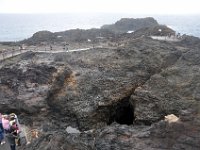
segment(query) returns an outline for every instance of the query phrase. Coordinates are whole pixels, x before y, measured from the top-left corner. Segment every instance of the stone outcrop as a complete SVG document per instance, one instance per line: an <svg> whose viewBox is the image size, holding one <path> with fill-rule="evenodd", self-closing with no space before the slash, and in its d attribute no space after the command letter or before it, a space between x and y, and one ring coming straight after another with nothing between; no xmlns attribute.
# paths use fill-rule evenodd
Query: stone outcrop
<svg viewBox="0 0 200 150"><path fill-rule="evenodd" d="M90 42L95 43L99 41L100 40L104 39L104 41L111 39L116 38L117 34L125 33L128 31L135 31L144 28L151 28L149 29L144 29L142 30L147 32L145 33L153 32L159 34L157 33L157 29L158 28L154 27L159 25L156 20L150 17L146 18L140 18L136 19L130 18L124 18L116 22L115 24L111 25L105 25L103 26L99 29L86 29L88 30L80 29L73 29L65 31L52 33L53 32L47 31L40 31L36 33L31 37L20 42L19 41L20 44L33 45L46 44L50 44L68 42L68 43L73 42L78 43L76 42L83 43L88 43L88 39ZM159 27L164 29L163 30L165 33L164 28L164 26ZM141 31L137 32L140 33Z"/></svg>
<svg viewBox="0 0 200 150"><path fill-rule="evenodd" d="M198 68L199 62L197 58L200 55L199 50L186 50L176 62L176 64L163 70L158 74L156 74L149 79L144 85L139 88L137 88L132 96L132 101L135 106L135 116L138 121L144 120L148 120L153 122L161 119L164 115L172 113L177 115L182 110L192 108L199 103L199 96L198 91L200 90L198 84L199 77L196 76L199 72Z"/></svg>
<svg viewBox="0 0 200 150"><path fill-rule="evenodd" d="M55 42L57 38L54 34L55 33L53 33L49 31L40 31L38 32L37 32L34 34L33 35L30 39L26 40L27 42L33 44L31 45L39 44L40 43L49 41L50 42Z"/></svg>
<svg viewBox="0 0 200 150"><path fill-rule="evenodd" d="M175 35L175 31L171 29L164 25L159 25L157 26L149 27L140 29L134 32L133 34L138 37L143 35L144 36L168 36Z"/></svg>
<svg viewBox="0 0 200 150"><path fill-rule="evenodd" d="M121 33L125 33L129 31L135 31L142 28L157 26L158 25L157 21L153 18L149 17L145 18L136 18L138 19L130 18L123 18L115 23L116 24L109 25L105 25L100 28L105 29L112 31L112 32Z"/></svg>
<svg viewBox="0 0 200 150"><path fill-rule="evenodd" d="M151 126L134 126L121 125L114 123L109 126L93 131L84 132L76 134L70 134L62 132L50 132L41 136L40 138L24 148L22 150L30 150L28 149L37 150L44 150L49 149L53 150L60 149L69 149L92 150L101 150L120 149L124 150L131 149L163 150L167 149L176 150L182 149L195 150L199 150L199 131L200 133L199 124L199 116L193 109L188 111L183 111L180 116L180 121L170 123L166 121L162 120L156 123Z"/></svg>
<svg viewBox="0 0 200 150"><path fill-rule="evenodd" d="M105 40L114 37L114 33L111 32L111 31L104 29L86 29L88 30L80 29L73 29L69 30L61 32L54 32L54 33L47 31L40 31L36 33L31 37L27 39L20 42L20 43L28 45L35 45L48 44L61 43L65 42L72 43L70 42L79 43L88 43L88 41L94 43L98 41L100 40L98 39L103 39Z"/></svg>

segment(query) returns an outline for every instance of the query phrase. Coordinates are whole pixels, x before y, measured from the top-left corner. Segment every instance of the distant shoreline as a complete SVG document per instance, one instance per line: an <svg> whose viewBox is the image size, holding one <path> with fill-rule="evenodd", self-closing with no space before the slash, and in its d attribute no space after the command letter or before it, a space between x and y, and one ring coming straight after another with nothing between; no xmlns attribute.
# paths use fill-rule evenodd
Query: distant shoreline
<svg viewBox="0 0 200 150"><path fill-rule="evenodd" d="M157 15L138 15L122 13L118 14L114 13L101 13L86 15L90 13L82 13L84 14L76 13L70 13L66 14L64 13L62 14L51 14L51 17L47 14L0 14L0 18L1 22L0 27L0 42L13 42L23 40L31 37L35 33L39 31L46 30L53 32L58 32L76 28L85 29L98 28L105 24L111 24L120 19L125 17L132 18L137 18L151 16L155 18L160 24L164 24L171 27L176 31L182 34L192 35L200 38L200 23L197 21L200 19L200 15L185 15L187 16L179 15L171 15L169 16L165 15L161 16Z"/></svg>

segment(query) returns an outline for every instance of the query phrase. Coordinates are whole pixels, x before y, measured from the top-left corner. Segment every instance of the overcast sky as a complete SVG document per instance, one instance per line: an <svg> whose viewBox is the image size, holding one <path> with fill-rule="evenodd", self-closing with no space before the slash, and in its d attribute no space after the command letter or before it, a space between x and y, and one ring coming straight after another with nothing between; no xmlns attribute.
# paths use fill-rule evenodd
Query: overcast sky
<svg viewBox="0 0 200 150"><path fill-rule="evenodd" d="M122 13L148 14L168 14L166 15L173 14L200 14L200 1L198 0L0 0L0 13L54 13L77 12L88 12L92 13L97 12Z"/></svg>

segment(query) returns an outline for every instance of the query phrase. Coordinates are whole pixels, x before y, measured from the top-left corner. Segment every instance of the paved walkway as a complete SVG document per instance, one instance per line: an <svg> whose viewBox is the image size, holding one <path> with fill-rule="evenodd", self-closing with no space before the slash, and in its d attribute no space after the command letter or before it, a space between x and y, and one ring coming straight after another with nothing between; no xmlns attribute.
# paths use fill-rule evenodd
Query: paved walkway
<svg viewBox="0 0 200 150"><path fill-rule="evenodd" d="M83 51L89 50L93 48L92 47L90 48L75 49L67 50L68 51L64 50L51 50L35 49L31 49L21 50L11 51L3 53L0 53L0 61L3 60L19 55L24 53L27 52L32 51L30 52L35 52L50 53L55 53L68 52Z"/></svg>
<svg viewBox="0 0 200 150"><path fill-rule="evenodd" d="M59 50L53 51L55 50L50 51L49 49L49 51L41 50L35 50L37 51L30 50L33 52L37 52L50 53L55 53L68 52L82 51L90 50L92 48L82 48L84 49L80 49L66 50L68 51L63 50Z"/></svg>
<svg viewBox="0 0 200 150"><path fill-rule="evenodd" d="M176 36L171 37L173 36L170 37L166 36L149 36L153 39L164 41L176 42L181 41L181 39L176 37Z"/></svg>

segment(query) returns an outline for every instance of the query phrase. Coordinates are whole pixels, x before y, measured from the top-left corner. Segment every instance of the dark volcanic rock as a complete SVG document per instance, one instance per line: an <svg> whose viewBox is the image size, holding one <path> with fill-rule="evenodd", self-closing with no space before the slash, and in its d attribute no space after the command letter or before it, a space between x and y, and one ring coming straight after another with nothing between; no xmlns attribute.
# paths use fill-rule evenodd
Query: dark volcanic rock
<svg viewBox="0 0 200 150"><path fill-rule="evenodd" d="M51 105L50 100L46 100L50 92L58 86L62 89L61 82L68 77L71 72L69 67L65 65L59 66L55 65L51 65L47 63L39 63L37 62L40 56L39 54L31 53L27 53L20 56L13 60L13 64L9 64L8 66L5 66L0 69L0 95L1 103L0 108L2 112L7 113L15 112L16 113L23 116L21 120L22 123L28 119L29 120L28 124L30 125L34 122L31 121L35 116L40 120L44 117L43 121L45 122L49 119L45 117L49 112L53 112L53 108L51 111ZM31 118L25 115L23 114L31 114ZM40 122L39 126L42 127L44 123ZM37 117L38 115L41 117Z"/></svg>
<svg viewBox="0 0 200 150"><path fill-rule="evenodd" d="M175 31L171 29L164 25L160 25L156 26L150 27L140 29L136 31L132 34L134 34L134 36L139 37L143 35L144 36L150 36L148 35L155 36L162 36L175 35Z"/></svg>
<svg viewBox="0 0 200 150"><path fill-rule="evenodd" d="M20 119L21 123L28 125L32 128L37 128L41 133L39 138L21 149L47 149L49 150L64 149L145 149L150 150L163 149L191 149L195 150L199 149L200 117L199 110L199 93L200 89L199 82L199 62L200 52L198 48L198 41L195 41L195 47L185 46L180 42L175 43L171 43L164 41L153 40L149 38L142 37L134 39L125 40L122 47L115 48L96 48L86 51L81 51L65 53L28 53L11 58L4 62L5 65L0 68L0 109L4 112L16 112ZM70 126L79 129L81 133L66 133L66 128ZM164 122L165 115L174 114L179 118L171 121L168 117Z"/></svg>
<svg viewBox="0 0 200 150"><path fill-rule="evenodd" d="M50 132L43 135L38 139L31 144L21 149L26 150L50 150L65 149L90 150L103 150L118 149L122 150L133 149L158 150L163 150L167 149L174 150L184 149L191 150L198 150L200 147L199 145L200 139L199 133L200 131L199 127L200 123L199 121L200 117L195 110L184 110L181 115L178 121L166 120L162 120L156 123L151 126L132 126L122 125L114 123L109 126L99 129L95 131L89 131L80 133L76 133L70 134L62 132Z"/></svg>
<svg viewBox="0 0 200 150"><path fill-rule="evenodd" d="M35 35L34 33L32 37L21 42L24 43L25 43L29 45L34 45L39 44L43 42L51 43L56 42L57 38L54 34L55 33L53 33L49 31L38 31L40 32L36 32Z"/></svg>
<svg viewBox="0 0 200 150"><path fill-rule="evenodd" d="M61 119L67 123L63 126L71 125L77 127L81 130L87 130L93 128L100 127L111 123L116 120L120 123L127 122L120 119L130 113L133 115L127 121L130 125L134 120L134 110L129 105L129 100L135 89L136 88L144 83L154 74L159 73L163 69L174 64L178 60L182 53L182 52L171 45L166 43L143 38L143 39L130 42L126 47L119 49L112 50L110 49L99 49L93 50L93 54L89 51L83 52L78 52L66 54L65 53L52 55L42 54L30 55L32 56L24 55L21 59L25 62L29 62L33 63L32 65L21 63L17 65L11 65L10 70L15 66L16 70L20 70L16 78L24 78L24 82L19 81L20 85L18 85L13 93L18 100L17 101L24 103L29 108L26 110L32 110L34 112L40 112L44 107L48 113L53 113L58 116L62 115ZM124 115L120 115L117 111L124 112ZM11 81L10 85L14 85L14 81ZM7 88L13 91L11 86ZM8 74L8 78L13 78ZM122 111L127 108L127 112ZM8 96L13 102L12 97ZM54 62L55 60L59 60L59 62ZM61 59L57 57L59 57L64 57ZM27 58L31 57L28 61ZM3 69L2 72L6 72ZM128 103L124 105L123 103Z"/></svg>
<svg viewBox="0 0 200 150"><path fill-rule="evenodd" d="M80 29L75 29L69 30L62 32L56 32L55 35L60 36L66 41L79 42L84 42L88 41L89 38L92 41L90 42L95 42L99 39L97 38L109 38L115 36L113 35L115 34L110 31L105 29L97 29L93 28L95 29L86 29L88 30Z"/></svg>
<svg viewBox="0 0 200 150"><path fill-rule="evenodd" d="M190 36L185 35L184 37L183 35L183 41L182 39L180 43L183 45L183 46L192 48L197 47L199 48L200 46L200 39L198 37Z"/></svg>
<svg viewBox="0 0 200 150"><path fill-rule="evenodd" d="M91 134L81 133L83 134L68 134L63 132L59 132L59 131L57 132L53 132L47 133L43 135L38 139L31 144L25 147L26 148L21 147L22 150L76 150L93 150L94 148L93 144L94 136Z"/></svg>
<svg viewBox="0 0 200 150"><path fill-rule="evenodd" d="M95 149L102 149L106 150L113 149L124 149L122 150L131 149L135 149L156 150L169 149L173 150L184 149L196 150L200 148L198 144L200 141L198 124L199 126L199 115L193 112L188 117L195 116L195 120L196 120L194 124L189 121L184 122L180 120L175 122L171 122L162 120L149 127L145 126L135 126L133 127L124 125L114 124L108 127L103 128L97 131L97 136L95 139Z"/></svg>
<svg viewBox="0 0 200 150"><path fill-rule="evenodd" d="M73 29L61 32L57 32L53 33L49 31L40 31L36 33L31 37L20 42L22 44L30 45L49 44L57 43L70 42L88 43L88 39L93 43L97 43L98 41L103 39L105 43L108 39L115 39L117 35L115 34L118 33L125 33L130 30L133 31L143 28L158 26L158 24L156 20L150 17L147 18L140 18L136 19L130 18L124 18L116 22L115 24L111 25L105 25L103 26L99 29L86 29L88 30L80 29Z"/></svg>
<svg viewBox="0 0 200 150"><path fill-rule="evenodd" d="M200 98L198 92L200 90L198 81L200 80L198 74L200 73L198 68L200 63L197 58L200 54L200 50L191 50L186 52L177 60L176 64L169 67L164 70L158 74L156 74L149 79L144 85L136 89L134 94L132 97L132 101L135 106L135 114L136 120L150 120L154 121L158 120L167 114L173 113L174 114L179 114L179 111L187 108L194 107L193 105L198 104Z"/></svg>
<svg viewBox="0 0 200 150"><path fill-rule="evenodd" d="M115 23L116 24L109 25L105 25L100 28L105 29L115 32L120 33L126 33L128 31L135 31L142 28L149 27L157 26L158 24L156 20L153 18L149 17L147 18L140 18L136 19L130 18L123 18Z"/></svg>
<svg viewBox="0 0 200 150"><path fill-rule="evenodd" d="M31 37L27 39L20 42L20 43L30 45L47 44L59 43L66 42L74 42L78 43L78 42L82 43L85 42L87 43L89 38L89 41L90 39L92 43L98 42L99 38L103 38L108 39L112 37L114 37L114 33L111 32L111 31L104 29L90 29L86 30L82 29L72 29L70 30L69 30L61 32L57 32L53 33L48 31L41 31L36 33Z"/></svg>

